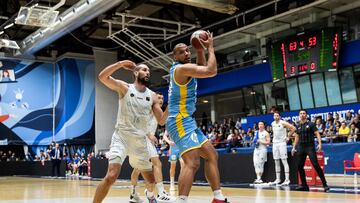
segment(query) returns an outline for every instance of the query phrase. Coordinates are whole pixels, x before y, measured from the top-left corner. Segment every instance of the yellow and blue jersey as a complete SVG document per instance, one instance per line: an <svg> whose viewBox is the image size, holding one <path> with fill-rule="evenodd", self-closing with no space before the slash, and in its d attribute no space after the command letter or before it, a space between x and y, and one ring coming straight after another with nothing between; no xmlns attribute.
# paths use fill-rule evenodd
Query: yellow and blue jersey
<svg viewBox="0 0 360 203"><path fill-rule="evenodd" d="M175 80L175 71L180 62L175 62L170 69L170 80L168 96L168 107L169 115L166 124L166 128L171 138L176 144L179 148L180 154L182 154L192 149L201 147L202 144L207 140L205 136L201 133L200 134L195 120L192 116L196 109L197 91L197 78L191 78L186 84L182 85L178 84Z"/></svg>

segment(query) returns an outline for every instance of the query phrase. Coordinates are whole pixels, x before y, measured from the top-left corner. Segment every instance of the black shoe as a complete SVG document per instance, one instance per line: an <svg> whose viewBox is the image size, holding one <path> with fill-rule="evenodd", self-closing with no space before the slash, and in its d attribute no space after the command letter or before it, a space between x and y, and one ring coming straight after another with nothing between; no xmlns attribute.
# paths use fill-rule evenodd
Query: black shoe
<svg viewBox="0 0 360 203"><path fill-rule="evenodd" d="M329 192L330 191L330 187L326 185L325 187L324 185L324 192Z"/></svg>
<svg viewBox="0 0 360 203"><path fill-rule="evenodd" d="M295 190L300 191L309 191L309 187L307 186L299 186L295 188Z"/></svg>

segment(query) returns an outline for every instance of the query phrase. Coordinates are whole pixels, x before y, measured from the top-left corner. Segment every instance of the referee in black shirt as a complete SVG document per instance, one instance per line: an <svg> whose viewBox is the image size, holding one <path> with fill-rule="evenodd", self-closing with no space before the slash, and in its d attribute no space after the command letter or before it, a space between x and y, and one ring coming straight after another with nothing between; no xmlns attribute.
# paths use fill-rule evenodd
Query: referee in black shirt
<svg viewBox="0 0 360 203"><path fill-rule="evenodd" d="M322 149L321 137L314 123L307 120L307 112L304 110L300 110L299 114L300 122L296 127L296 132L294 144L292 150L292 156L296 153L297 157L298 170L301 178L302 185L295 189L302 191L309 191L309 188L306 182L306 178L304 168L305 162L307 155L308 155L313 166L321 180L324 188L325 193L330 190L328 186L322 170L318 162L315 149L314 134L317 138L318 142L318 151L321 151ZM296 148L297 145L297 150Z"/></svg>

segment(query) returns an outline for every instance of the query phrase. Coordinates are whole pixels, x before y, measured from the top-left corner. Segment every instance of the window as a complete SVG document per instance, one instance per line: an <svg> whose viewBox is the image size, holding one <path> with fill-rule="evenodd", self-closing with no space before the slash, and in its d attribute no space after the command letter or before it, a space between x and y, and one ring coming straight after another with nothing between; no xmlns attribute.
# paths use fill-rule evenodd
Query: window
<svg viewBox="0 0 360 203"><path fill-rule="evenodd" d="M268 113L275 110L282 111L288 111L289 109L286 91L285 80L283 80L276 83L272 83L272 82L264 84L263 86L264 90L264 96L266 100L266 104L268 109Z"/></svg>
<svg viewBox="0 0 360 203"><path fill-rule="evenodd" d="M328 97L329 105L337 105L342 103L340 94L340 90L339 85L337 72L326 72L325 75L325 80L327 93Z"/></svg>
<svg viewBox="0 0 360 203"><path fill-rule="evenodd" d="M299 87L301 98L302 108L312 108L314 107L312 91L310 83L310 80L308 75L297 78L298 79Z"/></svg>
<svg viewBox="0 0 360 203"><path fill-rule="evenodd" d="M327 103L327 99L324 82L323 75L323 73L317 73L319 74L315 74L311 75L312 85L314 97L315 106L318 107L323 107L328 105Z"/></svg>
<svg viewBox="0 0 360 203"><path fill-rule="evenodd" d="M356 91L355 87L354 78L352 70L352 67L342 69L339 73L340 75L340 85L342 94L343 102L346 103L353 103L357 101Z"/></svg>
<svg viewBox="0 0 360 203"><path fill-rule="evenodd" d="M299 94L298 87L296 79L297 78L287 79L287 90L289 102L290 108L290 110L297 110L301 108L301 106Z"/></svg>
<svg viewBox="0 0 360 203"><path fill-rule="evenodd" d="M355 81L355 85L358 98L358 101L360 101L360 78L359 80L360 76L360 65L358 65L354 67L354 78L358 78Z"/></svg>

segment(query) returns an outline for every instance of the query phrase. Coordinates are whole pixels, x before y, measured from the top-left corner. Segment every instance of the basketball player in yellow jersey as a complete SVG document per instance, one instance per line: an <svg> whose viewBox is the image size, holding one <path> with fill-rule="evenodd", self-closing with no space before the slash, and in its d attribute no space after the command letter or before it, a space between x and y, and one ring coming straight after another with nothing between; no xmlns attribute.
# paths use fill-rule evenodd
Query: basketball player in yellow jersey
<svg viewBox="0 0 360 203"><path fill-rule="evenodd" d="M168 118L166 124L166 128L171 138L179 149L180 154L184 162L184 166L181 170L178 183L179 195L177 202L182 203L186 202L192 186L194 176L200 165L200 157L205 158L205 175L214 193L214 198L212 203L222 203L227 202L220 189L220 180L218 168L218 155L215 149L197 126L195 119L192 116L195 110L197 90L197 78L206 78L215 76L217 73L217 65L214 50L212 33L207 32L208 37L208 41L202 41L203 45L208 49L208 60L206 64L205 52L203 49L197 50L197 64L190 63L190 58L191 54L187 45L181 43L176 45L173 50L175 62L170 69L170 77L168 107Z"/></svg>
<svg viewBox="0 0 360 203"><path fill-rule="evenodd" d="M100 203L106 196L111 186L119 176L121 167L127 155L129 158L129 162L132 167L140 170L145 180L146 188L145 195L150 203L157 203L153 193L155 181L150 160L150 154L147 145L146 134L148 130L147 124L149 123L151 115L154 115L158 122L163 124L166 118L161 108L159 99L157 95L146 87L148 85L150 76L150 70L145 64L135 65L132 61L124 60L108 66L100 72L99 79L104 85L118 93L119 97L119 106L116 126L112 138L109 154L109 164L107 173L105 177L98 186L92 203ZM134 83L130 84L118 79L114 78L110 75L122 68L133 71L135 78Z"/></svg>

